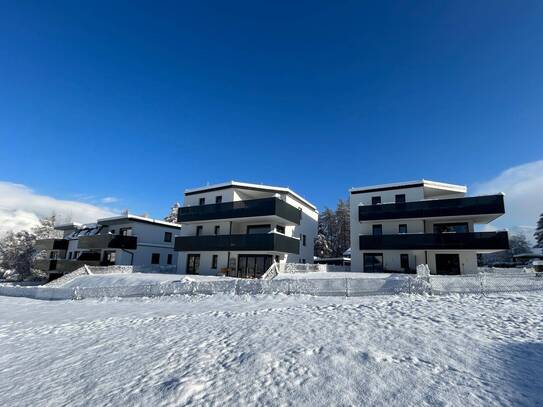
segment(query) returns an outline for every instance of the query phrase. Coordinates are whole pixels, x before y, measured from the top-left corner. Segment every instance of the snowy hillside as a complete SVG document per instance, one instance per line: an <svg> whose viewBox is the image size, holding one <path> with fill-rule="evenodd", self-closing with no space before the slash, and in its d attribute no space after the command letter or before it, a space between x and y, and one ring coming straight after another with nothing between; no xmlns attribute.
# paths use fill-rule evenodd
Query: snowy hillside
<svg viewBox="0 0 543 407"><path fill-rule="evenodd" d="M543 373L543 294L484 296L406 296L358 298L344 298L289 296L233 296L227 295L96 301L91 300L50 302L1 297L0 332L2 343L0 358L0 405L18 406L41 405L248 405L459 405L532 405L540 403L543 385L539 379Z"/></svg>

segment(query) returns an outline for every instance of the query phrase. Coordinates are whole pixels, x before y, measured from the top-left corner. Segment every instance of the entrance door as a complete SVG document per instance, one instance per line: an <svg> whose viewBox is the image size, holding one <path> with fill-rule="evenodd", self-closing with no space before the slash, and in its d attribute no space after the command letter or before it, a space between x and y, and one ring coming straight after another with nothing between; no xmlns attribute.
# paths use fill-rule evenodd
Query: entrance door
<svg viewBox="0 0 543 407"><path fill-rule="evenodd" d="M459 254L435 254L436 262L436 273L440 275L460 275L460 267Z"/></svg>
<svg viewBox="0 0 543 407"><path fill-rule="evenodd" d="M238 271L237 276L241 278L260 278L267 270L271 266L272 262L272 255L238 255Z"/></svg>
<svg viewBox="0 0 543 407"><path fill-rule="evenodd" d="M200 255L198 254L189 254L187 257L187 269L186 267L187 274L198 274L200 261Z"/></svg>
<svg viewBox="0 0 543 407"><path fill-rule="evenodd" d="M383 257L382 253L364 253L364 272L375 273L379 273L383 272Z"/></svg>

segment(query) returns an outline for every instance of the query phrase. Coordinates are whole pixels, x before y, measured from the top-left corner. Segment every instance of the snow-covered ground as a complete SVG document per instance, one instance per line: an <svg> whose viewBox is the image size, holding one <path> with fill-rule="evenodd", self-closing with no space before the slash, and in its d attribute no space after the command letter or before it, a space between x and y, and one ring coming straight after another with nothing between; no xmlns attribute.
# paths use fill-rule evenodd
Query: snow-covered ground
<svg viewBox="0 0 543 407"><path fill-rule="evenodd" d="M381 297L351 298L297 296L239 296L227 295L176 297L145 299L62 301L50 302L0 296L0 367L0 405L11 406L51 405L266 405L458 405L538 405L543 401L543 293L523 295L477 296L439 296L405 295Z"/></svg>
<svg viewBox="0 0 543 407"><path fill-rule="evenodd" d="M184 280L193 281L215 281L228 279L225 277L205 276L173 274L149 273L126 273L122 274L112 274L86 275L80 276L70 281L62 286L67 288L72 287L105 287L126 286L149 285L165 283Z"/></svg>
<svg viewBox="0 0 543 407"><path fill-rule="evenodd" d="M298 273L279 273L274 279L297 279L295 280L304 279L340 279L344 278L357 279L374 279L397 278L408 278L412 275L407 274L389 273L373 273L351 272L302 272Z"/></svg>

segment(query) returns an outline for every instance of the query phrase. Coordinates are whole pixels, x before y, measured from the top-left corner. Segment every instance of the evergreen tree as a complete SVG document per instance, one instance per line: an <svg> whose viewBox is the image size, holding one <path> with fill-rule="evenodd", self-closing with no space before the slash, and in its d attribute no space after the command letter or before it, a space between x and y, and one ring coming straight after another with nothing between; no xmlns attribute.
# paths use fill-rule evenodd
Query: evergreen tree
<svg viewBox="0 0 543 407"><path fill-rule="evenodd" d="M543 248L543 214L542 212L539 219L536 227L536 231L534 234L534 236L536 240L536 248Z"/></svg>
<svg viewBox="0 0 543 407"><path fill-rule="evenodd" d="M32 228L31 233L36 239L62 238L62 232L54 229L56 221L56 214L51 215L53 216L41 218L39 224Z"/></svg>
<svg viewBox="0 0 543 407"><path fill-rule="evenodd" d="M350 208L348 202L344 201L340 199L337 206L335 215L337 228L337 242L333 256L334 257L342 257L344 252L350 247Z"/></svg>
<svg viewBox="0 0 543 407"><path fill-rule="evenodd" d="M170 212L164 219L165 221L173 223L177 223L178 217L178 211L181 206L179 202L176 202L171 208Z"/></svg>
<svg viewBox="0 0 543 407"><path fill-rule="evenodd" d="M8 272L11 278L24 279L32 274L32 270L31 266L34 253L34 248L35 236L31 233L27 231L16 232L8 232L0 241L0 268L4 272ZM7 277L3 272L5 278Z"/></svg>

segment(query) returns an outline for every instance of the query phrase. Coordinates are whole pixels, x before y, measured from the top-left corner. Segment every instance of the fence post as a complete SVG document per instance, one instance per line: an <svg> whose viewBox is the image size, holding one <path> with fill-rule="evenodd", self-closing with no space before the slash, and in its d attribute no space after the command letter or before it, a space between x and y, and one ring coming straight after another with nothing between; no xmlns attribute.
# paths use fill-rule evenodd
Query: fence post
<svg viewBox="0 0 543 407"><path fill-rule="evenodd" d="M349 297L349 279L347 278L345 278L345 296L348 297Z"/></svg>

